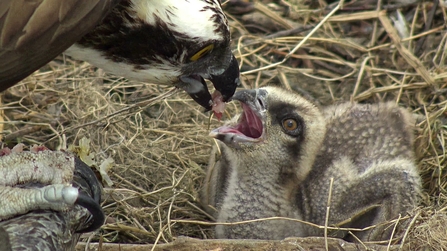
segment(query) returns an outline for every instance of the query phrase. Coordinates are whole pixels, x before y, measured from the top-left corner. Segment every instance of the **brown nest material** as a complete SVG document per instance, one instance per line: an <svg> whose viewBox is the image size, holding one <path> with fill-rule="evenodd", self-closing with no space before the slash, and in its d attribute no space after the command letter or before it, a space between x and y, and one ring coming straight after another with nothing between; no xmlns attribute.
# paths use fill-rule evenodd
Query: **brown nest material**
<svg viewBox="0 0 447 251"><path fill-rule="evenodd" d="M323 106L349 100L367 103L391 100L412 110L419 118L418 146L419 164L425 190L425 198L419 209L402 218L407 221L407 227L399 240L403 240L402 247L416 249L446 250L447 237L447 171L446 166L447 110L447 34L446 30L447 8L442 1L390 1L354 0L346 3L305 0L252 2L232 0L225 5L232 29L234 51L240 62L243 88L253 88L268 85L279 85L313 98ZM98 240L116 243L167 243L179 236L202 238L212 238L211 219L198 207L197 196L213 142L208 136L210 129L222 123L211 118L183 93L152 84L133 82L107 74L85 63L77 62L61 56L3 94L3 141L9 143L43 144L54 149L77 143L83 137L90 139L90 149L97 167L110 157L115 161L109 174L114 184L105 189L103 206L108 218L101 231L87 236L84 240ZM229 103L226 117L238 112L237 104Z"/></svg>

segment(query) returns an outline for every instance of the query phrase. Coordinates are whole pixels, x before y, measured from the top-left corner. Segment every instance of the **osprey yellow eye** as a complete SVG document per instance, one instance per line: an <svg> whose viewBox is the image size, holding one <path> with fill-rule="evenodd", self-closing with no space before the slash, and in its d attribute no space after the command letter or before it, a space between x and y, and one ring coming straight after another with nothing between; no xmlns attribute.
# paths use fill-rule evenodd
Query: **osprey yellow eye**
<svg viewBox="0 0 447 251"><path fill-rule="evenodd" d="M293 131L297 129L298 125L297 121L294 119L288 118L290 119L284 119L282 122L282 127L285 129L283 130L289 131Z"/></svg>
<svg viewBox="0 0 447 251"><path fill-rule="evenodd" d="M214 44L210 44L206 46L200 50L189 59L192 61L196 61L204 56L213 50L214 46Z"/></svg>

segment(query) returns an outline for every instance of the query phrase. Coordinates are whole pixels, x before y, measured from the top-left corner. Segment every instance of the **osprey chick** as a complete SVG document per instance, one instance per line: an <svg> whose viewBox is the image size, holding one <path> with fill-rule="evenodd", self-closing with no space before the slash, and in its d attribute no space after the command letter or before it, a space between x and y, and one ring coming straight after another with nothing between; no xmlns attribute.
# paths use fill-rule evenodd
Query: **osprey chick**
<svg viewBox="0 0 447 251"><path fill-rule="evenodd" d="M14 0L8 0L0 2L0 91L5 90L48 62L69 47L66 53L77 59L84 60L113 74L135 80L175 86L184 90L199 104L209 110L213 104L213 99L225 101L232 97L239 82L239 71L238 64L230 48L230 33L227 20L218 0L77 0L73 1L49 0L32 1ZM211 97L204 80L209 78L218 92L215 98Z"/></svg>
<svg viewBox="0 0 447 251"><path fill-rule="evenodd" d="M219 160L215 161L215 155L211 158L201 200L207 210L215 215L218 222L234 222L279 216L301 220L324 226L329 205L329 227L344 222L340 227L362 228L397 218L415 206L422 185L414 160L413 141L414 122L410 113L392 103L366 105L347 103L320 109L299 95L274 87L260 89L239 91L232 98L241 102L243 112L225 125L212 131L210 135L219 140L218 145L221 155ZM296 236L323 236L323 230L296 221L280 220L267 220L245 224L231 225L217 225L216 238L280 239ZM389 237L393 227L383 225L371 230L353 233L361 240L381 240ZM329 234L351 240L349 233L340 230Z"/></svg>

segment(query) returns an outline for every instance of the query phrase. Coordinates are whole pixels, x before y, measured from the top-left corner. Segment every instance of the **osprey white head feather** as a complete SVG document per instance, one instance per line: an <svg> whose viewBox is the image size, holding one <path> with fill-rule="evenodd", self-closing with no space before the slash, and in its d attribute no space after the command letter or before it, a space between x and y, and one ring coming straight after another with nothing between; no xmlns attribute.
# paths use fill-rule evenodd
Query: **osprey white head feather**
<svg viewBox="0 0 447 251"><path fill-rule="evenodd" d="M216 24L208 20L212 20L214 15L219 15L221 20L227 20L222 12L216 12L215 9L221 9L220 4L217 0L189 0L170 0L158 1L136 0L132 0L132 8L136 11L136 15L147 23L153 25L157 25L158 19L170 21L166 23L170 30L180 33L184 33L192 38L196 38L200 40L208 40L212 39L217 40L225 40L223 34L215 32ZM227 32L229 32L228 26L226 24Z"/></svg>
<svg viewBox="0 0 447 251"><path fill-rule="evenodd" d="M65 52L72 57L87 61L107 71L130 79L161 84L174 85L184 90L198 103L207 109L211 109L213 100L208 90L204 79L210 79L223 101L227 101L233 94L239 82L239 71L238 64L230 48L230 33L227 20L218 0L122 0L98 26Z"/></svg>

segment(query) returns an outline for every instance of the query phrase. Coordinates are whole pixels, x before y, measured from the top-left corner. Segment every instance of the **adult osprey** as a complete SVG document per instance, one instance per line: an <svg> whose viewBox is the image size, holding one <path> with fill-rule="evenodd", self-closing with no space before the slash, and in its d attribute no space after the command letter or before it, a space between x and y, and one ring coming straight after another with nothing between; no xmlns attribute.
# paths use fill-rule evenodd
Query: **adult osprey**
<svg viewBox="0 0 447 251"><path fill-rule="evenodd" d="M230 49L230 34L227 20L221 8L219 0L63 0L2 0L0 4L0 92L21 80L67 49L66 53L78 59L86 61L111 73L131 79L161 84L173 85L184 90L198 103L207 109L212 109L213 99L227 101L233 94L239 82L239 70L237 62ZM203 79L210 79L218 93L212 98Z"/></svg>

